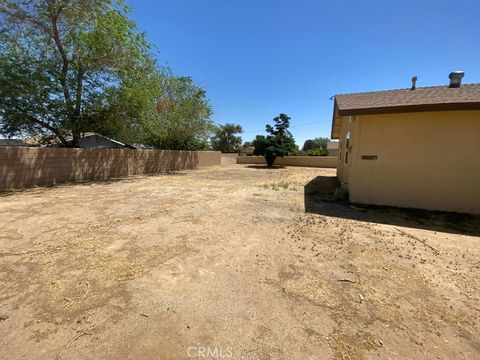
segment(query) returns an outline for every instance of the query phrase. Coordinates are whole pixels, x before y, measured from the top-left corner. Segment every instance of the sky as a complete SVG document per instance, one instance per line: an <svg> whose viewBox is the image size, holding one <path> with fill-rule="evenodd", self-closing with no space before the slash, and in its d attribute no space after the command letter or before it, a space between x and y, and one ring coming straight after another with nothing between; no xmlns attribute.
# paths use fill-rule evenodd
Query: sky
<svg viewBox="0 0 480 360"><path fill-rule="evenodd" d="M464 83L480 82L480 0L404 0L400 1L372 0L127 0L139 29L146 32L148 40L158 48L157 58L160 64L172 66L175 74L189 76L206 91L214 110L213 120L220 124L231 122L241 124L244 130L243 141L251 140L258 134L264 134L265 125L281 112L291 116L291 131L300 147L306 139L330 136L333 102L331 98L334 94L404 88L410 87L412 75L418 76L417 86L448 85L448 73L455 70L465 70Z"/></svg>

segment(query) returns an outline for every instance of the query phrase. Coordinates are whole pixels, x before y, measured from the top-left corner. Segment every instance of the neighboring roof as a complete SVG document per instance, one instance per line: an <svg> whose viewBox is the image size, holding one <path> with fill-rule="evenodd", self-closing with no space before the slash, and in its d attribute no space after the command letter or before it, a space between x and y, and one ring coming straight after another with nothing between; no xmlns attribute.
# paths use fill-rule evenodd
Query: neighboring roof
<svg viewBox="0 0 480 360"><path fill-rule="evenodd" d="M134 143L130 144L124 144L128 147L131 147L133 149L154 149L155 147L151 145L144 144L138 143Z"/></svg>
<svg viewBox="0 0 480 360"><path fill-rule="evenodd" d="M338 149L339 147L339 142L337 141L328 141L327 144L327 149L332 149L330 150Z"/></svg>
<svg viewBox="0 0 480 360"><path fill-rule="evenodd" d="M102 147L106 148L115 147L122 147L126 148L135 149L132 145L126 144L119 141L115 140L94 132L85 132L87 133L82 133L78 143L78 146L82 148ZM73 140L71 136L67 136L67 142L71 144ZM63 146L59 143L58 144L59 146Z"/></svg>
<svg viewBox="0 0 480 360"><path fill-rule="evenodd" d="M419 87L414 90L408 89L404 89L346 94L340 94L335 96L334 110L332 126L332 138L338 138L341 125L337 118L342 116L392 113L413 112L449 110L468 110L475 109L480 110L480 84L465 84L458 88L451 88L447 86Z"/></svg>
<svg viewBox="0 0 480 360"><path fill-rule="evenodd" d="M81 134L79 141L79 147L121 147L133 149L139 148L146 149L154 148L152 146L140 144L128 144L115 140L94 132L87 132ZM0 139L0 146L37 146L58 147L62 147L64 146L56 136L52 134L53 135L39 135L27 137L20 139ZM64 136L67 142L71 144L72 140L72 136L69 134L65 134ZM101 142L103 139L103 145Z"/></svg>
<svg viewBox="0 0 480 360"><path fill-rule="evenodd" d="M20 139L0 139L0 146L28 146L30 145L26 143Z"/></svg>
<svg viewBox="0 0 480 360"><path fill-rule="evenodd" d="M94 141L98 141L98 140L102 139L105 141L109 142L114 145L116 145L122 147L127 147L127 145L121 142L93 132L89 132L87 133L83 133L80 139L79 138L80 145L87 140L94 139ZM93 143L95 144L93 145L99 146L102 144Z"/></svg>
<svg viewBox="0 0 480 360"><path fill-rule="evenodd" d="M248 146L244 146L240 148L239 151L242 152L252 152L256 149L254 147Z"/></svg>

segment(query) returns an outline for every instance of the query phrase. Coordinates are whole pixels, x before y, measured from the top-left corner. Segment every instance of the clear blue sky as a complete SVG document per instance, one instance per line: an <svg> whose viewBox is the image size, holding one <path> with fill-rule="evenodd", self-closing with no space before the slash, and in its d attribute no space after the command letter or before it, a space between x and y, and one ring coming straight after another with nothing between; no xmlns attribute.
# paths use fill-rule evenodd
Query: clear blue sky
<svg viewBox="0 0 480 360"><path fill-rule="evenodd" d="M241 124L244 128L243 140L250 140L258 133L262 133L266 123L282 111L292 117L291 129L300 147L306 139L321 136L329 136L333 101L328 100L333 94L409 87L412 75L418 75L417 87L447 84L449 71L465 70L464 83L480 82L480 0L407 0L399 1L377 0L190 0L126 0L133 8L133 16L141 30L146 31L149 40L159 48L158 61L172 66L176 74L190 76L206 90L214 109L214 120L218 123L232 122Z"/></svg>

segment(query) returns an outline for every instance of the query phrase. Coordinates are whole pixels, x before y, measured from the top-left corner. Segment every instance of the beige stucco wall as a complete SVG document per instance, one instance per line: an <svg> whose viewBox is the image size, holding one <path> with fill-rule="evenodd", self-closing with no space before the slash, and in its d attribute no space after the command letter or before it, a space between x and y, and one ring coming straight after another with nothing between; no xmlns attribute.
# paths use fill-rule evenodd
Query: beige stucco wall
<svg viewBox="0 0 480 360"><path fill-rule="evenodd" d="M220 152L153 150L107 149L72 149L48 148L0 147L0 190L38 186L45 186L74 181L103 180L134 175L158 173L162 172L211 166L220 166Z"/></svg>
<svg viewBox="0 0 480 360"><path fill-rule="evenodd" d="M275 161L274 165L291 166L313 167L330 168L335 168L337 164L337 158L334 156L287 156L285 157L278 157ZM265 160L263 156L239 156L237 159L237 164L266 164Z"/></svg>
<svg viewBox="0 0 480 360"><path fill-rule="evenodd" d="M346 165L339 159L338 174L340 180L349 191L350 201L359 203L472 213L480 214L480 111L444 111L432 112L355 116L343 122L342 137L342 146L347 131L351 131L351 162ZM378 160L362 160L361 155L376 155Z"/></svg>

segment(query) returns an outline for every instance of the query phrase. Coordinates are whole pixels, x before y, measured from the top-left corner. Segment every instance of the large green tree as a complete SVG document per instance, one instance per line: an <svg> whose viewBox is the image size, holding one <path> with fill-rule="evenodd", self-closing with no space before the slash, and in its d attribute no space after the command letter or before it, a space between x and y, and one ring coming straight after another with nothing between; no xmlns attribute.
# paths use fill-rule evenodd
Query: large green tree
<svg viewBox="0 0 480 360"><path fill-rule="evenodd" d="M17 134L52 132L67 146L66 135L70 135L73 139L70 145L75 146L82 132L95 130L103 133L122 132L123 137L140 125L138 121L154 114L155 104L162 76L150 54L150 48L144 37L128 17L128 8L121 2L109 0L0 0L0 112L2 132L10 135Z"/></svg>
<svg viewBox="0 0 480 360"><path fill-rule="evenodd" d="M0 0L0 132L9 135L42 134L54 133L65 146L76 146L82 132L94 131L126 141L143 141L163 148L182 149L200 148L206 146L212 127L210 106L204 90L195 85L189 77L174 77L171 71L159 68L152 55L151 47L128 15L130 10L121 1L111 0Z"/></svg>
<svg viewBox="0 0 480 360"><path fill-rule="evenodd" d="M260 155L264 156L268 167L272 167L276 158L286 156L291 153L296 149L294 139L292 135L288 130L290 123L290 117L283 113L273 119L274 123L274 126L266 125L266 132L270 134L266 136L261 135L257 135L253 143L255 155Z"/></svg>
<svg viewBox="0 0 480 360"><path fill-rule="evenodd" d="M242 143L241 137L236 135L243 132L241 125L237 124L229 123L225 123L227 124L217 126L214 131L214 134L211 139L211 143L213 150L220 151L225 153L229 153L237 151L240 147Z"/></svg>

